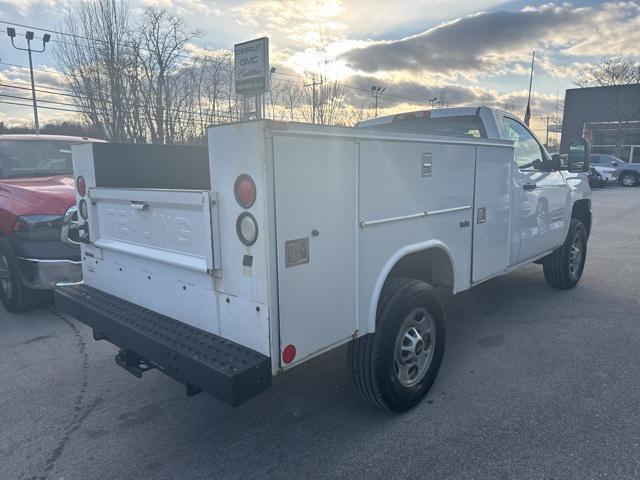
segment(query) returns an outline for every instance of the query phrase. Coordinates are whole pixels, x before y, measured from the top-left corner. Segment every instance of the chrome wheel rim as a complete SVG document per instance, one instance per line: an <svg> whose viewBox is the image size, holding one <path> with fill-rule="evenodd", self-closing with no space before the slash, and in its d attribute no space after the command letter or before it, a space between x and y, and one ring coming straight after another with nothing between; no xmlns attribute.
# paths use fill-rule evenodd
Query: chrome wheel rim
<svg viewBox="0 0 640 480"><path fill-rule="evenodd" d="M635 177L631 175L624 175L622 179L622 182L624 186L633 186L635 183Z"/></svg>
<svg viewBox="0 0 640 480"><path fill-rule="evenodd" d="M584 255L584 244L583 237L577 233L574 237L569 253L569 271L573 278L575 278L579 275Z"/></svg>
<svg viewBox="0 0 640 480"><path fill-rule="evenodd" d="M9 269L8 262L5 254L0 254L0 287L4 293L5 297L10 298L12 293L11 273Z"/></svg>
<svg viewBox="0 0 640 480"><path fill-rule="evenodd" d="M434 318L423 308L415 308L402 322L396 342L394 365L396 375L400 383L406 387L412 387L423 379L431 364L434 355L436 334Z"/></svg>

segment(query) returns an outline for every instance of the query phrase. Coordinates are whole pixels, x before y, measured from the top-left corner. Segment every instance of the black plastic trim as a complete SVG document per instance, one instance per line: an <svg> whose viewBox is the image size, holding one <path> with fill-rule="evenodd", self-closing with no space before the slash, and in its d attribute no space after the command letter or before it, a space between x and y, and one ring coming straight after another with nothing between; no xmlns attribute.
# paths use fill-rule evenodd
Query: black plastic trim
<svg viewBox="0 0 640 480"><path fill-rule="evenodd" d="M85 285L58 288L55 293L55 304L58 310L73 317L94 329L94 338L104 339L128 352L134 353L165 374L185 385L190 393L200 390L207 392L230 405L237 406L271 387L271 363L269 357L228 340L139 306Z"/></svg>

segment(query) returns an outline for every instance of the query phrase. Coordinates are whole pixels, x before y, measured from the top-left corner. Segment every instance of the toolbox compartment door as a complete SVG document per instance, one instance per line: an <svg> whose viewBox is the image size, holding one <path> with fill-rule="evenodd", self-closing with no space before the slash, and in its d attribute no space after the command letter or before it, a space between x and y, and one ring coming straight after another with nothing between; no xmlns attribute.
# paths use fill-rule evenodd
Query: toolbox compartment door
<svg viewBox="0 0 640 480"><path fill-rule="evenodd" d="M507 269L509 265L510 241L510 196L512 181L513 155L513 148L500 146L478 146L476 157L475 193L474 204L472 283L479 282Z"/></svg>
<svg viewBox="0 0 640 480"><path fill-rule="evenodd" d="M275 200L276 204L277 264L280 314L280 351L291 344L296 348L296 355L292 365L351 337L357 329L356 302L356 237L357 229L356 212L357 144L353 140L341 139L312 138L300 136L276 136L274 141Z"/></svg>

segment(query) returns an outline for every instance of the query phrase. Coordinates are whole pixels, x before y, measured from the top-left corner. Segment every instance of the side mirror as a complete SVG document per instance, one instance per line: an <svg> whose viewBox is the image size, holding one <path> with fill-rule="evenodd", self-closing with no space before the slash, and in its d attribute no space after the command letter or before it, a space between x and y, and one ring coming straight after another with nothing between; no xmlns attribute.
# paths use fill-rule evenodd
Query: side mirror
<svg viewBox="0 0 640 480"><path fill-rule="evenodd" d="M571 141L569 148L568 161L568 172L586 172L590 171L590 146L588 140L581 138Z"/></svg>
<svg viewBox="0 0 640 480"><path fill-rule="evenodd" d="M618 162L614 161L613 163L612 161L612 166L616 167L618 166Z"/></svg>
<svg viewBox="0 0 640 480"><path fill-rule="evenodd" d="M557 171L561 170L562 166L562 161L560 155L556 153L551 155L551 162L550 166L552 171Z"/></svg>

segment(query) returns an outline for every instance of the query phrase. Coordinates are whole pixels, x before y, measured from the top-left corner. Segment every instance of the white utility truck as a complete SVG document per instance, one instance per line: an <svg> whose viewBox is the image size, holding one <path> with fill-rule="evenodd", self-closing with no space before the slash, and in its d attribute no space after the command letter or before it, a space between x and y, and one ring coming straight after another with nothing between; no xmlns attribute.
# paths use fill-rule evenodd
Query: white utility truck
<svg viewBox="0 0 640 480"><path fill-rule="evenodd" d="M457 293L531 263L542 264L548 284L564 290L577 285L583 271L591 222L590 188L584 171L589 169L589 146L583 139L574 142L565 168L558 157L550 157L531 131L511 114L483 107L416 112L375 119L351 128L268 121L253 121L212 127L208 133L208 149L191 147L97 144L72 147L82 245L83 285L60 288L56 294L57 308L93 328L95 339L104 339L119 347L116 362L136 376L153 367L184 384L189 395L205 391L235 406L270 387L272 376L348 342L348 359L356 389L367 402L391 411L406 411L420 402L436 379L445 346L445 313L433 287L442 287Z"/></svg>

